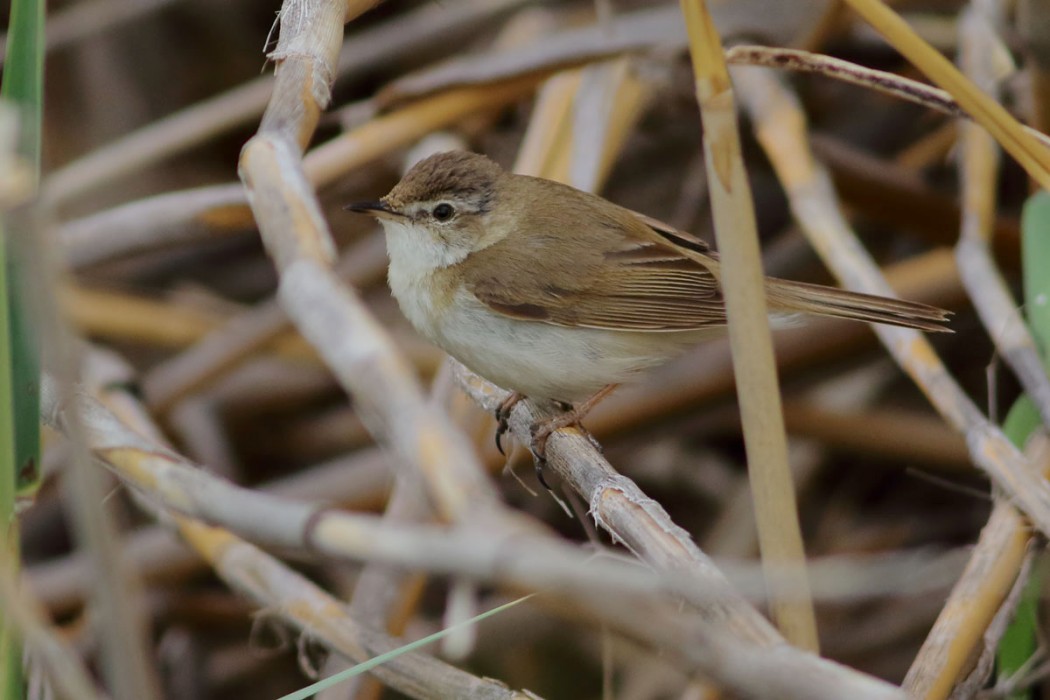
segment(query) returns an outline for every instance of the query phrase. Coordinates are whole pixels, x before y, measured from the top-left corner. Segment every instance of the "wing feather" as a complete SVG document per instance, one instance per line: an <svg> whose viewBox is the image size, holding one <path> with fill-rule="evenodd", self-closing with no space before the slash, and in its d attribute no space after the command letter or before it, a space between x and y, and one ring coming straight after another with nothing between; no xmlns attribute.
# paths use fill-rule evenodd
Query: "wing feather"
<svg viewBox="0 0 1050 700"><path fill-rule="evenodd" d="M494 223L497 229L525 228L530 234L506 237L471 255L461 263L468 288L479 301L495 311L511 317L564 326L630 331L663 332L691 331L726 325L725 308L719 281L721 263L705 242L665 224L555 182L518 177L507 182L514 201L536 201L535 192L544 192L543 205ZM767 278L765 285L770 310L782 313L806 313L902 326L929 331L945 331L946 311L913 302L865 295L835 288ZM512 191L529 180L534 183L529 192ZM576 231L585 230L587 235L570 235L575 224Z"/></svg>
<svg viewBox="0 0 1050 700"><path fill-rule="evenodd" d="M718 266L704 242L652 220L592 197L566 196L560 185L548 189L549 205L517 222L535 233L525 239L506 239L473 254L463 265L467 266L471 293L493 310L512 317L558 325L616 330L660 332L697 330L725 324L724 304L715 271ZM559 226L564 227L565 216L556 224L549 211L570 212L588 222L588 238L565 235ZM688 248L689 258L679 249ZM712 260L709 267L700 260Z"/></svg>

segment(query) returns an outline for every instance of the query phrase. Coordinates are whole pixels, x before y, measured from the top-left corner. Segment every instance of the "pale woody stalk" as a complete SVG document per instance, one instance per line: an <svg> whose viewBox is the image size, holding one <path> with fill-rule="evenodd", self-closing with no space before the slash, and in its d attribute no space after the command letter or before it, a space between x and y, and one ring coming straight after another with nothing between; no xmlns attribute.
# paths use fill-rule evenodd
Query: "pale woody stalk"
<svg viewBox="0 0 1050 700"><path fill-rule="evenodd" d="M276 65L276 88L257 135L244 146L239 169L266 246L280 273L279 299L305 336L321 351L341 383L353 394L365 423L381 442L389 444L404 462L422 473L442 517L461 521L470 513L485 513L500 509L495 496L467 442L441 410L427 404L411 370L381 327L351 290L342 285L331 268L335 248L316 198L302 168L301 151L316 126L321 109L327 105L344 20L366 10L374 3L347 3L334 0L289 0L282 9L280 41L273 55Z"/></svg>
<svg viewBox="0 0 1050 700"><path fill-rule="evenodd" d="M201 522L160 506L166 500L150 490L154 487L186 506L195 498L192 486L180 497L176 493L197 479L189 472L184 483L166 490L163 477L153 482L148 475L161 476L145 462L151 458L140 449L151 443L154 456L165 455L172 460L180 459L163 444L161 433L142 404L119 384L108 383L99 373L105 371L127 372L120 362L111 360L105 364L94 362L89 369L90 379L107 403L105 408L82 396L73 399L71 411L56 403L52 382L45 380L44 416L60 425L67 423L70 413L79 410L88 423L87 430L96 449L100 442L123 445L109 454L121 454L118 460L126 465L138 464L139 489L137 503L164 523L176 527L184 540L234 589L245 594L265 609L274 611L303 634L309 634L348 659L361 662L402 645L402 641L360 624L343 604L276 559L225 530ZM389 686L417 699L432 700L449 697L522 700L528 696L511 690L496 681L478 678L417 651L396 658L372 672ZM236 509L237 502L227 504Z"/></svg>
<svg viewBox="0 0 1050 700"><path fill-rule="evenodd" d="M763 563L768 569L767 580L774 620L789 641L813 652L818 648L816 623L808 588L804 551L788 457L772 342L768 325L762 271L754 212L742 157L731 82L723 58L721 43L702 0L681 0L689 37L699 105L703 122L705 156L718 247L724 268L722 283L747 456Z"/></svg>
<svg viewBox="0 0 1050 700"><path fill-rule="evenodd" d="M564 182L593 191L600 189L617 154L621 152L627 136L652 97L652 88L636 78L637 61L619 59L554 74L541 88L514 166L514 172ZM674 524L667 513L640 490L632 480L616 472L588 441L555 433L551 439L549 468L559 474L589 505L596 522L641 559L659 570L688 571L707 587L722 591L719 600L693 602L702 615L712 620L724 620L728 629L743 638L765 645L782 641L773 628L748 604L731 593L724 578L681 528ZM509 395L455 362L454 375L459 387L490 413ZM510 425L518 441L528 445L530 425L542 415L532 401L514 413ZM615 96L612 105L596 97L602 94ZM594 132L589 139L582 134L582 125Z"/></svg>

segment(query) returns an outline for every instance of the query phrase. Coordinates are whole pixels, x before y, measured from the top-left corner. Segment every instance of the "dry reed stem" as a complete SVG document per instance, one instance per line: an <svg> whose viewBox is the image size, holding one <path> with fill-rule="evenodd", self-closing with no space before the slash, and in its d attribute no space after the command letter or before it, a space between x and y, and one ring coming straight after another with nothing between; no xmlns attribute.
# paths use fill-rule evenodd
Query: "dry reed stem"
<svg viewBox="0 0 1050 700"><path fill-rule="evenodd" d="M119 0L91 0L48 12L46 22L45 51L49 52L83 40L162 9L178 0L147 0L130 4ZM0 66L6 61L8 36L5 31L0 37Z"/></svg>
<svg viewBox="0 0 1050 700"><path fill-rule="evenodd" d="M352 169L376 159L396 149L410 145L426 134L454 123L471 114L497 109L514 102L529 94L546 75L540 74L522 76L496 84L484 86L469 86L457 88L422 99L380 116L312 150L303 160L303 168L308 180L316 187L325 186Z"/></svg>
<svg viewBox="0 0 1050 700"><path fill-rule="evenodd" d="M122 557L120 547L122 536L114 514L105 501L105 484L95 469L85 437L85 428L78 416L70 416L65 426L69 439L66 466L62 482L64 493L60 503L68 519L69 530L79 551L90 561L92 572L89 586L96 615L100 669L116 700L150 700L161 697L160 682L150 654L150 622L144 613L144 597L138 580ZM13 229L25 234L18 262L19 273L26 279L38 282L33 294L25 297L27 317L34 327L30 334L38 336L32 344L47 349L47 360L60 379L51 382L50 391L57 400L64 399L77 379L81 363L80 350L60 313L55 291L65 281L52 266L53 261L45 252L45 230L40 226L39 211L23 209Z"/></svg>
<svg viewBox="0 0 1050 700"><path fill-rule="evenodd" d="M254 223L246 206L243 185L234 184L211 186L157 195L125 204L59 225L56 237L61 244L64 262L73 269L84 267L135 254L168 247L221 239L254 228Z"/></svg>
<svg viewBox="0 0 1050 700"><path fill-rule="evenodd" d="M406 627L417 606L427 580L425 575L379 564L369 564L364 568L355 584L348 612L371 629L382 630L396 637L403 635ZM431 519L432 512L421 484L412 476L400 476L395 484L383 515L384 519L400 522L419 522ZM383 687L373 679L358 677L318 694L318 700L339 700L347 698L367 699L380 697ZM325 666L323 675L328 676L340 671L347 666L337 660L329 659Z"/></svg>
<svg viewBox="0 0 1050 700"><path fill-rule="evenodd" d="M845 60L808 51L787 48L750 45L738 45L726 50L725 61L732 65L761 66L774 69L810 73L862 87L956 117L967 117L966 112L959 106L948 92L913 79L906 78L890 72L867 68Z"/></svg>
<svg viewBox="0 0 1050 700"><path fill-rule="evenodd" d="M389 462L378 448L370 448L309 468L301 473L256 487L261 491L286 498L327 504L358 510L375 510L385 502L389 493L391 479ZM138 529L126 537L123 543L124 558L146 583L179 580L199 571L202 563L163 526ZM66 614L84 603L91 574L89 562L82 556L75 553L30 566L28 572L33 589L53 614ZM108 396L112 389L104 393L107 404L126 420L127 412L121 412L115 404L121 398Z"/></svg>
<svg viewBox="0 0 1050 700"><path fill-rule="evenodd" d="M1012 370L1035 405L1045 426L1050 426L1050 380L1036 345L1012 295L993 258L989 244L996 206L996 187L1000 152L995 141L983 128L964 122L960 127L960 174L963 206L961 230L956 252L961 277L985 328L1001 356ZM999 47L996 26L1001 26L1003 20L988 16L992 11L973 3L960 21L961 66L975 84L994 97L1000 77L993 62Z"/></svg>
<svg viewBox="0 0 1050 700"><path fill-rule="evenodd" d="M1030 547L1027 551L1013 586L1008 592L983 634L976 650L977 658L970 673L956 684L949 700L968 700L977 696L987 688L989 679L995 669L1000 643L1014 618L1030 577L1035 556L1035 549ZM1011 688L1027 688L1033 685L1037 671L1026 674L1023 670L1018 673L1002 680L993 686L992 693L1005 686Z"/></svg>
<svg viewBox="0 0 1050 700"><path fill-rule="evenodd" d="M596 191L601 189L627 139L654 98L655 87L651 81L642 79L638 74L641 67L641 61L626 56L609 61L586 66L582 72L573 117L575 136L572 150L563 152L566 160L564 178L557 178L581 190Z"/></svg>
<svg viewBox="0 0 1050 700"><path fill-rule="evenodd" d="M355 584L349 608L350 613L372 628L400 637L417 606L427 580L425 575L382 564L369 563L361 572ZM434 514L418 475L402 473L398 477L383 513L384 520L395 522L431 522ZM384 688L376 679L361 676L318 693L318 700L340 700L353 697L358 700L378 700ZM437 152L466 147L462 139L446 132L438 132L423 139L407 153L402 170L406 171L420 160ZM348 666L343 659L329 658L321 673L326 677L341 671ZM454 631L442 640L447 649L450 640L458 636ZM433 388L431 401L439 400ZM462 620L456 620L445 626L452 627ZM440 386L442 381L440 373L435 385ZM454 659L461 658L451 654L444 654ZM385 264L385 246L381 252ZM447 373L447 366L443 363L442 371Z"/></svg>
<svg viewBox="0 0 1050 700"><path fill-rule="evenodd" d="M638 557L659 571L676 571L684 573L695 579L700 596L685 596L707 620L726 629L742 639L768 645L781 641L779 635L758 612L735 594L719 570L695 544L687 533L675 524L661 506L642 492L632 480L620 474L598 453L593 444L577 430L560 430L551 435L548 445L548 465L585 499L596 522ZM471 398L488 411L494 411L509 394L455 363L456 382ZM530 427L536 420L550 417L530 402L520 402L511 414L510 426L516 438L526 444L529 439Z"/></svg>
<svg viewBox="0 0 1050 700"><path fill-rule="evenodd" d="M939 53L925 42L894 12L878 0L846 0L854 10L864 17L882 36L934 82L949 92L965 111L987 130L996 140L1026 171L1043 189L1050 188L1050 152L1027 132L1002 106L987 96Z"/></svg>
<svg viewBox="0 0 1050 700"><path fill-rule="evenodd" d="M149 655L150 623L145 614L140 582L123 559L120 545L123 537L105 503L105 489L91 461L84 434L86 430L75 415L67 421L65 428L74 446L69 468L64 475L64 486L67 490L63 504L73 527L78 546L91 564L90 588L94 612L100 618L101 662L103 675L116 700L149 700L161 698L160 682ZM57 394L59 390L52 386L51 391Z"/></svg>
<svg viewBox="0 0 1050 700"><path fill-rule="evenodd" d="M893 409L840 410L821 406L810 400L788 399L784 403L786 426L789 434L815 440L828 447L852 451L862 454L876 455L905 464L918 463L925 466L956 470L972 471L973 465L964 438L944 424L942 419L922 413Z"/></svg>
<svg viewBox="0 0 1050 700"><path fill-rule="evenodd" d="M827 174L813 158L808 148L804 115L791 93L774 77L756 70L738 75L749 111L753 115L758 138L768 154L789 197L794 215L826 264L848 288L868 293L892 296L893 292L856 238L838 207L834 191ZM986 419L950 375L922 333L907 329L876 326L874 330L900 366L915 382L946 421L965 435L973 462L989 475L1015 506L1022 510L1042 532L1050 533L1050 485L1036 476L1027 461L999 430Z"/></svg>
<svg viewBox="0 0 1050 700"><path fill-rule="evenodd" d="M1050 112L1047 108L1050 103L1050 44L1047 29L1048 6L1044 0L1023 0L1017 3L1015 29L1020 35L1023 42L1027 60L1025 68L1031 79L1030 96L1032 111L1028 118L1035 128L1045 132L1050 130Z"/></svg>
<svg viewBox="0 0 1050 700"><path fill-rule="evenodd" d="M246 594L268 611L278 611L281 617L306 635L319 639L332 649L358 662L402 646L404 642L361 625L342 604L274 558L223 529L206 525L176 513L165 513L147 491L147 498L138 500L150 512L176 527L183 538L233 588ZM509 690L497 681L478 678L419 652L411 652L392 660L372 672L391 687L416 698L436 699L449 697L522 699L527 696ZM150 444L155 456L163 453L175 457L162 442L160 430L152 421L144 406L125 390L126 384L119 388L109 385L104 395L114 410L120 412L120 419L101 404L83 396L73 400L94 415L90 422L95 429L110 419L109 428L123 434L118 437L133 445L130 452ZM69 416L53 395L45 394L44 411L67 425ZM90 369L97 373L104 368L96 362ZM113 372L126 371L126 367L118 367Z"/></svg>
<svg viewBox="0 0 1050 700"><path fill-rule="evenodd" d="M805 573L805 556L788 458L776 369L769 327L756 222L737 129L733 90L723 58L722 45L703 0L682 0L681 4L689 37L697 97L703 122L703 141L715 230L723 271L720 282L723 291L750 478L753 489L762 561L771 571L768 582L773 620L789 641L807 650L818 650L816 623ZM791 576L772 576L772 572L787 567Z"/></svg>
<svg viewBox="0 0 1050 700"><path fill-rule="evenodd" d="M335 1L317 2L310 13L297 14L306 7L290 0L282 11L281 38L274 56L277 63L275 92L263 118L259 133L244 146L239 169L265 244L280 273L279 298L300 330L321 352L340 382L354 397L368 427L402 459L423 474L443 519L462 520L470 512L499 511L498 501L468 445L443 412L427 404L409 366L358 297L340 283L331 268L334 246L315 196L303 172L300 154L315 125L321 108L327 104L345 8Z"/></svg>
<svg viewBox="0 0 1050 700"><path fill-rule="evenodd" d="M914 235L935 246L957 244L961 215L958 200L925 183L919 174L895 163L875 157L840 139L815 132L810 135L810 144L814 154L829 170L838 193L851 210L877 224ZM1002 214L996 217L993 243L997 260L1015 270L1020 266L1020 227L1018 218Z"/></svg>
<svg viewBox="0 0 1050 700"><path fill-rule="evenodd" d="M892 161L897 165L916 172L932 167L944 162L949 158L958 138L958 124L947 119L945 122L919 137L917 140L895 154Z"/></svg>
<svg viewBox="0 0 1050 700"><path fill-rule="evenodd" d="M999 500L975 545L969 563L953 590L905 677L903 685L911 697L933 700L947 698L955 685L964 675L975 658L974 654L988 626L1014 584L1032 536L1024 517L1005 501Z"/></svg>
<svg viewBox="0 0 1050 700"><path fill-rule="evenodd" d="M558 72L546 79L537 91L529 122L522 137L512 169L515 173L538 176L544 173L554 173L554 162L559 154L571 150L566 142L571 139L573 122L570 117L571 108L581 80L581 68Z"/></svg>
<svg viewBox="0 0 1050 700"><path fill-rule="evenodd" d="M31 663L40 664L49 680L48 688L56 697L68 700L104 700L105 696L96 687L90 673L77 653L66 644L56 630L52 629L46 612L29 586L21 585L16 575L21 565L12 562L7 548L0 548L0 607L6 624L17 632L25 656Z"/></svg>
<svg viewBox="0 0 1050 700"><path fill-rule="evenodd" d="M745 45L733 47L726 52L726 62L737 65L753 65L785 70L813 73L863 87L952 116L977 121L976 117L967 112L947 91L892 73L864 67L841 59L800 50L760 46ZM1050 147L1050 136L1019 123L1018 127L1032 138Z"/></svg>
<svg viewBox="0 0 1050 700"><path fill-rule="evenodd" d="M548 37L517 49L471 55L450 60L435 67L412 73L389 84L377 97L381 105L389 105L459 86L487 84L525 75L561 70L626 54L644 54L652 51L681 52L688 48L688 39L678 10L669 5L616 15L607 21L551 33ZM759 1L738 0L734 2L718 2L710 8L722 34L767 37L775 43L789 44L810 25L811 20L823 12L825 3L820 0L797 0L789 5ZM761 5L761 12L755 12L757 5Z"/></svg>
<svg viewBox="0 0 1050 700"><path fill-rule="evenodd" d="M181 352L152 367L143 378L142 386L152 410L164 413L183 398L199 390L234 369L266 347L275 345L276 341L292 328L292 323L276 299L270 299L228 319L219 325L212 325L207 333ZM356 288L368 283L386 266L386 253L382 237L369 234L365 239L351 246L342 256L336 268L340 276ZM289 342L277 344L287 349Z"/></svg>
<svg viewBox="0 0 1050 700"><path fill-rule="evenodd" d="M999 499L975 546L969 563L953 590L905 677L904 686L911 696L934 700L947 697L967 672L992 620L1005 603L1023 566L1034 536L1027 519L1007 501ZM1038 466L1037 474L1050 477L1050 442L1043 433L1036 433L1027 446L1025 454L1032 464Z"/></svg>
<svg viewBox="0 0 1050 700"><path fill-rule="evenodd" d="M271 546L311 551L336 559L383 561L400 566L497 582L528 590L556 590L574 612L604 620L621 632L645 644L663 647L686 672L701 672L720 683L749 695L787 697L841 697L878 698L900 697L896 689L854 671L784 645L764 649L715 632L719 628L674 608L648 602L661 591L685 598L699 593L694 575L673 570L660 577L639 566L611 558L590 558L580 549L536 536L535 525L514 535L505 529L454 529L384 523L379 518L321 509L233 486L203 472L178 455L131 430L93 399L79 394L60 404L51 381L46 381L42 413L49 425L65 425L71 413L82 417L94 455L152 503L186 516L217 524ZM734 582L738 592L762 585L753 575ZM927 572L923 582L936 581L945 573ZM554 449L571 435L554 436ZM709 603L718 600L721 592L710 591Z"/></svg>
<svg viewBox="0 0 1050 700"><path fill-rule="evenodd" d="M992 621L1009 594L1024 563L1032 535L1027 522L1008 501L999 499L978 541L966 571L954 589L907 674L903 685L912 695L933 700L946 699L965 674ZM1032 341L991 258L987 243L991 219L994 215L998 152L995 141L983 130L971 124L961 124L962 156L963 227L956 252L961 274L987 330L1019 377L1024 377L1018 365L1020 342L1026 339L1041 382L1035 386L1050 386ZM1001 23L988 3L972 3L960 22L961 63L966 73L978 86L994 95L996 79L991 61L994 56L995 27ZM1042 465L1041 473L1046 474L1049 454L1045 438L1031 441L1024 456L1034 465ZM1002 322L1015 323L1020 332L997 334Z"/></svg>
<svg viewBox="0 0 1050 700"><path fill-rule="evenodd" d="M386 635L357 622L343 604L305 578L256 547L219 528L210 527L186 518L177 518L180 533L211 565L219 576L233 588L249 597L267 611L276 612L305 636L322 641L327 646L354 662L361 662L404 645L406 641ZM472 675L421 652L408 652L373 669L370 673L392 688L411 697L430 700L457 698L484 700L527 700L538 697L532 693L511 690L498 681Z"/></svg>
<svg viewBox="0 0 1050 700"><path fill-rule="evenodd" d="M228 319L227 315L211 310L176 302L154 300L120 292L79 286L67 289L63 307L72 324L87 335L113 340L134 342L163 347L181 348L194 346ZM288 334L270 339L267 348L281 358L301 364L316 365L318 361L317 352L296 335Z"/></svg>

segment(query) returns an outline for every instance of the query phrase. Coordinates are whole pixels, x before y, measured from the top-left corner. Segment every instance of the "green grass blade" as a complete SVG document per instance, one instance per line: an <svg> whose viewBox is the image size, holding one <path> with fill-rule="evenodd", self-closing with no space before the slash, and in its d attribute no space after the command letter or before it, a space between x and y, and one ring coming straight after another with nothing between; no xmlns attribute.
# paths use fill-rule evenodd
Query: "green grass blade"
<svg viewBox="0 0 1050 700"><path fill-rule="evenodd" d="M371 659L282 697L278 700L305 700L330 687L375 668L399 656L437 641L454 631L477 623L487 618L500 613L531 598L537 594L530 594L497 607L464 621Z"/></svg>
<svg viewBox="0 0 1050 700"><path fill-rule="evenodd" d="M35 480L39 461L39 365L36 339L30 325L28 288L23 279L26 244L14 245L15 240L28 236L27 228L19 223L19 217L8 217L0 230L0 384L0 545L8 548L11 562L19 562L17 518L15 508L16 490L31 490L30 482ZM19 154L29 163L34 173L39 173L42 125L44 0L12 0L8 27L8 45L0 96L18 106L20 134ZM15 700L23 697L22 651L8 625L0 619L0 691L4 700Z"/></svg>
<svg viewBox="0 0 1050 700"><path fill-rule="evenodd" d="M0 95L18 105L21 111L21 154L38 169L40 161L43 88L43 53L44 3L39 0L13 0L9 21L8 49L3 72L3 81L0 85Z"/></svg>
<svg viewBox="0 0 1050 700"><path fill-rule="evenodd" d="M36 477L39 460L39 372L38 347L29 314L29 286L23 276L27 245L11 245L20 237L29 235L21 232L18 220L14 218L8 221L8 234L4 240L7 250L7 280L3 290L8 316L6 325L11 353L9 360L12 373L15 429L16 468L15 475L19 490L29 492ZM43 36L45 3L41 0L12 0L8 48L0 91L0 96L18 106L20 117L20 153L38 174L40 164L43 87Z"/></svg>
<svg viewBox="0 0 1050 700"><path fill-rule="evenodd" d="M18 542L15 509L15 476L17 472L14 441L15 431L14 400L10 338L6 332L0 332L0 544L13 553L17 552ZM5 700L14 700L22 697L22 667L20 646L0 614L0 622L4 623L0 631L0 692ZM6 246L0 244L0 289L5 289L7 281ZM0 329L8 327L8 306L0 303ZM4 231L0 227L0 236Z"/></svg>

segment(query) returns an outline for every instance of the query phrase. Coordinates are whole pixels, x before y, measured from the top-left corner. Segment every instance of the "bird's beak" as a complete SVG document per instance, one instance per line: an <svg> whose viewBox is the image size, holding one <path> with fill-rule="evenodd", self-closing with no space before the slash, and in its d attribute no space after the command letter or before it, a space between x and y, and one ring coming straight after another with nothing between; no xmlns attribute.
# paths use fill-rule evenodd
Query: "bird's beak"
<svg viewBox="0 0 1050 700"><path fill-rule="evenodd" d="M381 200L376 201L362 202L347 205L343 208L351 212L369 214L379 218L396 219L405 216L391 208L389 204Z"/></svg>

